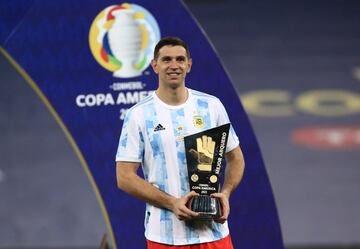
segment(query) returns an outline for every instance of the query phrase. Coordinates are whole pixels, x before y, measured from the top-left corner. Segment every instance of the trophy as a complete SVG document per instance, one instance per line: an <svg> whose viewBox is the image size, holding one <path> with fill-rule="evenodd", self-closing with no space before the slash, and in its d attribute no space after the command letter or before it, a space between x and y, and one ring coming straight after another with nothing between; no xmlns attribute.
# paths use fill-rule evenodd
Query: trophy
<svg viewBox="0 0 360 249"><path fill-rule="evenodd" d="M140 57L141 49L141 38L142 40L141 28L139 22L133 17L135 12L132 10L124 9L123 9L112 12L115 17L115 21L113 25L109 30L108 36L109 38L109 45L112 52L115 58L121 61L121 68L114 72L114 76L122 78L123 77L129 78L130 77L135 77L141 75L141 71L137 70L134 66L136 60Z"/></svg>
<svg viewBox="0 0 360 249"><path fill-rule="evenodd" d="M191 191L194 191L200 195L193 197L190 203L190 209L195 212L199 213L199 218L204 219L210 219L221 216L221 210L220 201L216 198L209 196L213 193L219 192L219 181L221 170L224 160L227 141L230 127L230 123L210 129L191 135L184 137L187 164L190 188Z"/></svg>

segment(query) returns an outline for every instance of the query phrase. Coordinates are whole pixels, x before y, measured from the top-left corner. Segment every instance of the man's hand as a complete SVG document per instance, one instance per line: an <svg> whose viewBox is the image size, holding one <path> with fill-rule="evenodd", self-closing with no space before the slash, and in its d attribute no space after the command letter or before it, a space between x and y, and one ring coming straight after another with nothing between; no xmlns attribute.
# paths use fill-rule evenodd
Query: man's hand
<svg viewBox="0 0 360 249"><path fill-rule="evenodd" d="M215 147L215 143L216 142L212 141L212 138L204 135L202 138L198 138L196 139L197 145L197 151L193 150L192 148L189 152L196 158L198 162L198 166L197 166L200 171L211 171L211 167L213 160Z"/></svg>
<svg viewBox="0 0 360 249"><path fill-rule="evenodd" d="M221 208L221 216L214 219L215 222L223 224L227 219L230 213L230 209L229 200L228 196L223 193L214 193L210 195L213 197L215 197L219 199Z"/></svg>
<svg viewBox="0 0 360 249"><path fill-rule="evenodd" d="M197 217L199 214L190 210L187 206L188 203L193 197L198 195L196 192L192 191L191 192L180 198L175 199L175 201L173 204L172 212L174 213L179 220L188 220Z"/></svg>

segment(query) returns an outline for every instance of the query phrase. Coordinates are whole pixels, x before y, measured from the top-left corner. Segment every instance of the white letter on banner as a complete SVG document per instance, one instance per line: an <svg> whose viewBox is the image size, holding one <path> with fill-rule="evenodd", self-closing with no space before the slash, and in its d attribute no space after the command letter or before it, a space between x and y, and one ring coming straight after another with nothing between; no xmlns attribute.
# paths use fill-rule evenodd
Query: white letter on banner
<svg viewBox="0 0 360 249"><path fill-rule="evenodd" d="M83 95L78 95L76 98L76 102L77 106L81 107L85 107L86 105L84 102L85 96Z"/></svg>
<svg viewBox="0 0 360 249"><path fill-rule="evenodd" d="M110 105L108 104L114 105L114 101L113 96L109 93L107 94L106 95L104 105Z"/></svg>
<svg viewBox="0 0 360 249"><path fill-rule="evenodd" d="M96 99L95 95L91 94L90 94L86 96L85 99L85 104L88 106L94 106L96 103Z"/></svg>
<svg viewBox="0 0 360 249"><path fill-rule="evenodd" d="M96 94L96 105L99 106L105 101L105 94L99 93L100 94Z"/></svg>
<svg viewBox="0 0 360 249"><path fill-rule="evenodd" d="M125 93L120 92L118 95L116 104L118 105L121 104L126 104L126 100L124 94Z"/></svg>
<svg viewBox="0 0 360 249"><path fill-rule="evenodd" d="M139 94L138 92L134 92L133 95L131 92L127 92L126 95L127 103L133 104L139 102L139 97L138 99Z"/></svg>

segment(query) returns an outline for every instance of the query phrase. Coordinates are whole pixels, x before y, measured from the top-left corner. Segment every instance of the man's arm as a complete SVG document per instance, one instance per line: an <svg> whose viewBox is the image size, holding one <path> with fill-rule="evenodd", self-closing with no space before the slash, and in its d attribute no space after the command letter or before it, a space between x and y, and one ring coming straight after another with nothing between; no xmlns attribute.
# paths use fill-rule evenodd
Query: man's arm
<svg viewBox="0 0 360 249"><path fill-rule="evenodd" d="M191 192L184 196L180 198L176 198L160 190L137 175L137 171L139 167L139 163L135 162L123 162L117 161L116 166L117 184L119 188L127 193L140 199L157 207L161 208L165 208L172 211L180 220L189 219L198 216L198 214L190 210L186 205L189 200L194 196L197 195L195 192Z"/></svg>
<svg viewBox="0 0 360 249"><path fill-rule="evenodd" d="M245 164L244 165L244 160L242 152L239 146L238 146L226 154L226 158L227 164L225 171L225 176L224 183L221 189L221 192L212 194L212 196L219 198L221 203L222 209L222 216L215 220L220 223L224 223L227 219L229 215L230 211L229 200L231 194L239 184L243 176Z"/></svg>

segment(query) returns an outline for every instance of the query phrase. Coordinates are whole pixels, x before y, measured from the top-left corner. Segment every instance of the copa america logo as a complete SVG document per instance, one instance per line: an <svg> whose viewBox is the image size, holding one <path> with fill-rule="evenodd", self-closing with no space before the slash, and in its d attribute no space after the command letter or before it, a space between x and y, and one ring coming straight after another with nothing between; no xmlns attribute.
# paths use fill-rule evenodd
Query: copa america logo
<svg viewBox="0 0 360 249"><path fill-rule="evenodd" d="M125 78L140 76L144 70L148 67L151 61L153 49L160 38L160 32L159 27L154 17L144 8L135 4L124 3L120 5L113 5L106 8L99 13L94 20L90 28L89 37L90 49L97 62L106 69L112 72L114 77Z"/></svg>

